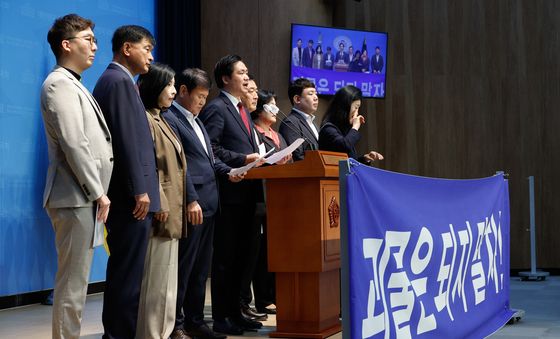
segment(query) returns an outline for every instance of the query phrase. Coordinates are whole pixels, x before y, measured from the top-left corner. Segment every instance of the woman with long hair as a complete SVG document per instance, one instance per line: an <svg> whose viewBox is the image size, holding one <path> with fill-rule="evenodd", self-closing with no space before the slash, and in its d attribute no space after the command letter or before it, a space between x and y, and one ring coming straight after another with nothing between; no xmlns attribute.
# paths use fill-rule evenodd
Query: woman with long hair
<svg viewBox="0 0 560 339"><path fill-rule="evenodd" d="M317 69L321 69L323 65L324 60L323 59L323 54L321 45L318 45L316 48L315 53L312 60L312 68Z"/></svg>
<svg viewBox="0 0 560 339"><path fill-rule="evenodd" d="M319 149L329 151L339 152L348 154L348 156L366 164L370 164L376 160L382 160L383 156L374 150L358 157L355 147L360 138L359 130L362 124L365 123L365 118L359 114L362 98L362 91L355 86L349 85L341 88L337 91L326 112L322 122L322 126L319 135Z"/></svg>
<svg viewBox="0 0 560 339"><path fill-rule="evenodd" d="M370 60L368 56L367 50L364 49L362 52L361 56L358 63L359 71L363 73L369 73L370 69Z"/></svg>
<svg viewBox="0 0 560 339"><path fill-rule="evenodd" d="M150 237L146 256L141 290L137 328L137 338L169 338L174 328L175 318L178 272L178 239L186 237L187 233L186 202L185 187L186 160L180 140L160 114L172 105L176 92L174 85L174 72L168 65L153 63L147 73L139 76L138 83L139 93L146 110L148 121L154 144L158 175L160 184L161 210L154 215L153 231Z"/></svg>

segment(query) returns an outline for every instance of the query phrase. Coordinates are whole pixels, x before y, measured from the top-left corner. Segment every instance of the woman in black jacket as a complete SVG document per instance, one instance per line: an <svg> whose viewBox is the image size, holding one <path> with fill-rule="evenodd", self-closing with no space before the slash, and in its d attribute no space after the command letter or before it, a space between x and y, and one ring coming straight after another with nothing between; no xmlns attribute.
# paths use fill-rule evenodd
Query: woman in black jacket
<svg viewBox="0 0 560 339"><path fill-rule="evenodd" d="M383 156L374 150L358 157L355 147L360 138L359 130L361 126L365 121L364 117L358 113L361 104L362 96L361 90L354 86L348 85L338 90L330 104L323 119L322 126L319 135L319 149L322 150L339 152L348 154L348 156L357 160L363 163L368 164L376 160L382 160Z"/></svg>

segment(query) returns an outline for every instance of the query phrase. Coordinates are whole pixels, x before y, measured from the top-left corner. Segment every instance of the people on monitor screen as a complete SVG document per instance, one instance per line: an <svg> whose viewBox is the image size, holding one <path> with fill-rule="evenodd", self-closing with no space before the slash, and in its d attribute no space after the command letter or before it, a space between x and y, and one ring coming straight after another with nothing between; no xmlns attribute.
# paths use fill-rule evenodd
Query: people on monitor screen
<svg viewBox="0 0 560 339"><path fill-rule="evenodd" d="M362 51L360 59L358 61L357 65L359 69L358 71L364 73L369 73L370 69L370 60L368 56L367 49L362 50Z"/></svg>
<svg viewBox="0 0 560 339"><path fill-rule="evenodd" d="M312 67L312 63L315 52L313 45L314 44L313 40L308 40L308 44L303 53L302 58L302 66L311 68Z"/></svg>
<svg viewBox="0 0 560 339"><path fill-rule="evenodd" d="M302 40L303 39L299 38L296 43L296 47L293 48L292 53L292 65L297 66L302 66L302 55L303 53Z"/></svg>
<svg viewBox="0 0 560 339"><path fill-rule="evenodd" d="M334 61L334 56L332 52L332 50L330 46L326 47L326 52L324 55L323 61L322 68L326 70L331 70L333 69Z"/></svg>
<svg viewBox="0 0 560 339"><path fill-rule="evenodd" d="M350 60L350 63L348 69L349 72L361 72L361 69L359 63L361 60L361 51L359 50L357 50L354 55L351 62Z"/></svg>
<svg viewBox="0 0 560 339"><path fill-rule="evenodd" d="M340 41L339 45L339 49L335 57L335 63L344 64L348 64L349 62L349 54L344 51L345 47L344 43Z"/></svg>
<svg viewBox="0 0 560 339"><path fill-rule="evenodd" d="M371 68L373 73L381 73L384 66L384 61L382 56L381 55L380 47L376 45L375 51L375 55L372 57L371 62Z"/></svg>
<svg viewBox="0 0 560 339"><path fill-rule="evenodd" d="M312 68L316 69L320 69L322 68L323 60L323 54L321 45L318 45L315 50L315 54L313 57Z"/></svg>

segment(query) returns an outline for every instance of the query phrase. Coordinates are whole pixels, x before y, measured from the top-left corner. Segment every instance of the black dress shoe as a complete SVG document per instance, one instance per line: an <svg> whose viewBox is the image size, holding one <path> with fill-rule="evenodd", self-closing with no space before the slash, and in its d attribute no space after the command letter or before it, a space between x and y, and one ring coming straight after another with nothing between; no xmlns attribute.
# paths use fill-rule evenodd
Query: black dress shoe
<svg viewBox="0 0 560 339"><path fill-rule="evenodd" d="M228 337L226 335L217 333L210 329L207 324L201 324L203 325L193 326L185 326L185 330L191 337L195 337L198 339L224 339Z"/></svg>
<svg viewBox="0 0 560 339"><path fill-rule="evenodd" d="M257 310L247 305L241 305L240 310L241 313L246 319L258 321L264 321L268 319L268 317L266 313L261 313L257 312Z"/></svg>
<svg viewBox="0 0 560 339"><path fill-rule="evenodd" d="M214 320L213 326L213 330L216 332L233 335L241 335L244 333L243 329L236 324L237 323L233 321L229 318L225 318L222 320Z"/></svg>
<svg viewBox="0 0 560 339"><path fill-rule="evenodd" d="M260 322L244 318L241 314L241 316L236 317L233 319L236 325L242 329L245 330L257 330L261 328L262 328L262 323Z"/></svg>
<svg viewBox="0 0 560 339"><path fill-rule="evenodd" d="M256 310L260 313L271 314L276 314L276 308L270 308L263 306L259 307L258 305L256 308Z"/></svg>

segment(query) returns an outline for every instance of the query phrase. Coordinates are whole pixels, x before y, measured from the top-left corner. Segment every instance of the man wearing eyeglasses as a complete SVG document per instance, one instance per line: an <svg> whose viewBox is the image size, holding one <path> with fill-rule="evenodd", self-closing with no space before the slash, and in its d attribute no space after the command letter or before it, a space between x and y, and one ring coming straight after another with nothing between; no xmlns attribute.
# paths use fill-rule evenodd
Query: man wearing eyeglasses
<svg viewBox="0 0 560 339"><path fill-rule="evenodd" d="M48 145L49 164L43 203L54 227L56 247L58 255L58 269L55 280L52 325L52 338L79 338L83 306L85 302L93 251L95 229L102 230L102 223L106 221L109 211L110 202L107 193L113 166L111 136L100 108L93 96L81 83L81 74L93 64L97 47L93 31L94 23L75 14L70 14L56 20L48 33L47 39L58 63L44 82L41 91L41 108Z"/></svg>

